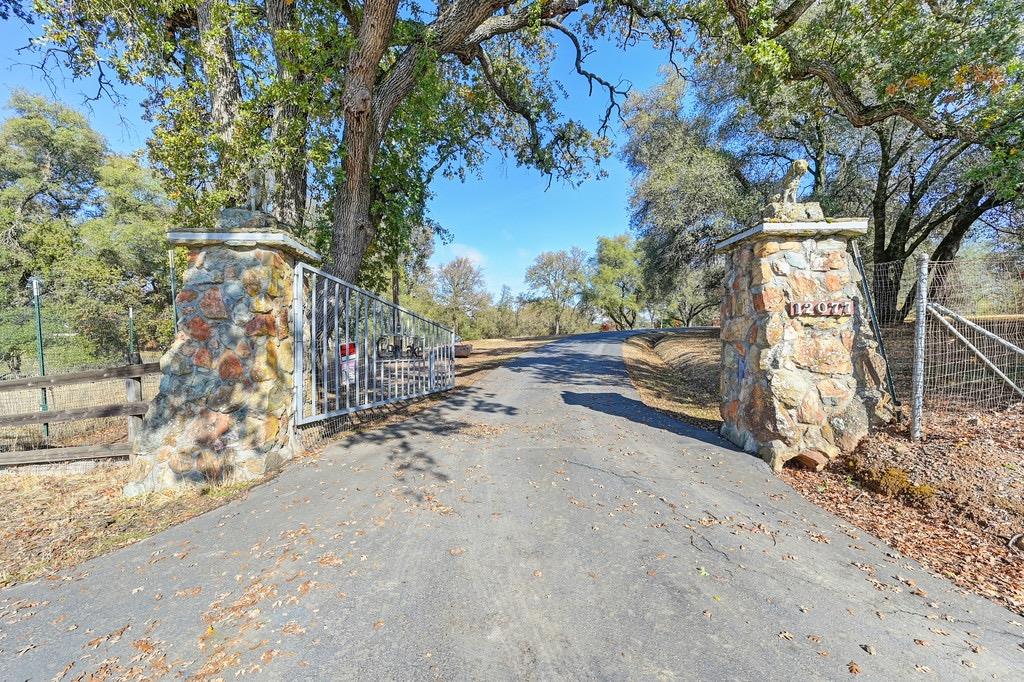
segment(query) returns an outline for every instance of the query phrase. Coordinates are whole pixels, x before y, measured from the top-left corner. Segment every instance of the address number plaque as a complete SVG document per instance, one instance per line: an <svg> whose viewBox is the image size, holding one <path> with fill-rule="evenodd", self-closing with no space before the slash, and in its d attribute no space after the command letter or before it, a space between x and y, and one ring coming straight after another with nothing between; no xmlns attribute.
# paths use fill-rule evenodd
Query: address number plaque
<svg viewBox="0 0 1024 682"><path fill-rule="evenodd" d="M854 304L852 300L830 300L824 301L790 302L787 306L787 310L790 317L805 316L834 317L851 316L854 312Z"/></svg>

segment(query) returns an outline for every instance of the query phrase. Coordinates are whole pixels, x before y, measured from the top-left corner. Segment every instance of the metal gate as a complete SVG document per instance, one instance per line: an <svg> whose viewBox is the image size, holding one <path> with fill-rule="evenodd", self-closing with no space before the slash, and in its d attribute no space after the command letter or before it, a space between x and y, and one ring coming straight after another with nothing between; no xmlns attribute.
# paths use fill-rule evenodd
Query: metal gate
<svg viewBox="0 0 1024 682"><path fill-rule="evenodd" d="M452 330L307 264L298 264L295 269L294 290L294 360L296 424L305 424L448 389L454 386L454 334Z"/></svg>

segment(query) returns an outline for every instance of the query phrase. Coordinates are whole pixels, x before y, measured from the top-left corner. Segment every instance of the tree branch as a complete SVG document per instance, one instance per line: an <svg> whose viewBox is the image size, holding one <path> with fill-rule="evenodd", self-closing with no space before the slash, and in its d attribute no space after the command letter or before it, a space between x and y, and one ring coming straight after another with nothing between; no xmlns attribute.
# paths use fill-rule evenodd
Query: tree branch
<svg viewBox="0 0 1024 682"><path fill-rule="evenodd" d="M575 68L577 73L587 78L589 86L589 94L592 95L595 81L608 91L609 99L609 104L602 119L602 123L598 130L599 135L604 134L608 127L613 112L618 111L621 119L621 108L617 98L627 96L629 92L628 86L625 90L620 90L602 77L584 68L584 57L581 45L576 35L556 19L546 19L541 22L544 26L553 28L567 36L573 44L575 49Z"/></svg>
<svg viewBox="0 0 1024 682"><path fill-rule="evenodd" d="M908 101L897 99L873 105L865 104L850 85L841 79L832 65L824 62L801 64L795 55L791 55L793 66L788 75L790 79L799 81L816 78L824 83L844 115L854 127L866 127L893 117L899 117L911 123L932 139L937 140L953 138L974 139L974 132L959 126L953 126L930 117L921 116Z"/></svg>
<svg viewBox="0 0 1024 682"><path fill-rule="evenodd" d="M463 42L466 46L476 45L498 35L514 32L527 26L538 19L546 19L563 16L580 8L583 4L587 4L590 0L551 0L543 3L539 15L531 5L526 5L522 9L502 15L494 16L481 23L466 36Z"/></svg>
<svg viewBox="0 0 1024 682"><path fill-rule="evenodd" d="M543 156L543 144L536 118L525 103L518 100L504 88L495 75L491 61L485 50L478 46L475 55L485 79L494 93L509 111L519 115L526 123L530 132L530 150L538 160Z"/></svg>
<svg viewBox="0 0 1024 682"><path fill-rule="evenodd" d="M780 36L791 28L802 16L810 6L814 4L817 0L794 0L791 4L778 15L774 18L775 26L769 37L774 39Z"/></svg>

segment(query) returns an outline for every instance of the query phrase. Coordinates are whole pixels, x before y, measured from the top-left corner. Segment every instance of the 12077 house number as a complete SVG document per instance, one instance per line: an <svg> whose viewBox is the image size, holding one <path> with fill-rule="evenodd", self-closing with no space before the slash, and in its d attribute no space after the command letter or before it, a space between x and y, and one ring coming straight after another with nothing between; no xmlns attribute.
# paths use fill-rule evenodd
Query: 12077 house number
<svg viewBox="0 0 1024 682"><path fill-rule="evenodd" d="M854 304L852 300L839 300L837 301L826 301L792 302L786 305L788 313L791 317L802 316L817 316L834 317L851 316L854 312Z"/></svg>

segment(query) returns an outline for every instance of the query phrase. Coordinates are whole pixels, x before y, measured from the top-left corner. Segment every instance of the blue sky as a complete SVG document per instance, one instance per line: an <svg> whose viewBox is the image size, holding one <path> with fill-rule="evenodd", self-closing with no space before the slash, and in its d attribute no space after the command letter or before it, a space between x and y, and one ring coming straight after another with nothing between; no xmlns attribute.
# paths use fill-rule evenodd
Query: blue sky
<svg viewBox="0 0 1024 682"><path fill-rule="evenodd" d="M580 246L591 252L598 236L624 233L628 228L629 173L616 155L602 163L609 176L574 187L557 181L548 186L548 179L533 170L521 168L495 153L489 158L478 177L471 176L464 182L439 178L432 186L434 196L429 205L429 215L453 233L452 244L438 245L433 262L437 264L457 256L469 256L483 267L488 287L496 294L505 283L516 292L522 291L524 271L539 252ZM87 105L84 100L95 91L92 81L77 82L58 73L48 84L31 65L39 60L36 54L19 51L37 31L15 19L0 23L0 81L4 98L16 87L52 96L85 112L94 127L106 137L113 151L127 152L142 148L150 128L142 118L139 104L144 94L140 88L118 87L126 102L118 108L105 99ZM659 68L665 61L665 54L643 45L626 52L604 43L586 60L587 67L614 83L622 78L638 89L646 89L659 81ZM586 81L574 73L572 55L560 39L558 58L551 72L565 84L569 96L559 108L564 114L596 127L607 101L606 93L597 89L589 97ZM621 132L615 127L613 137L618 138Z"/></svg>

